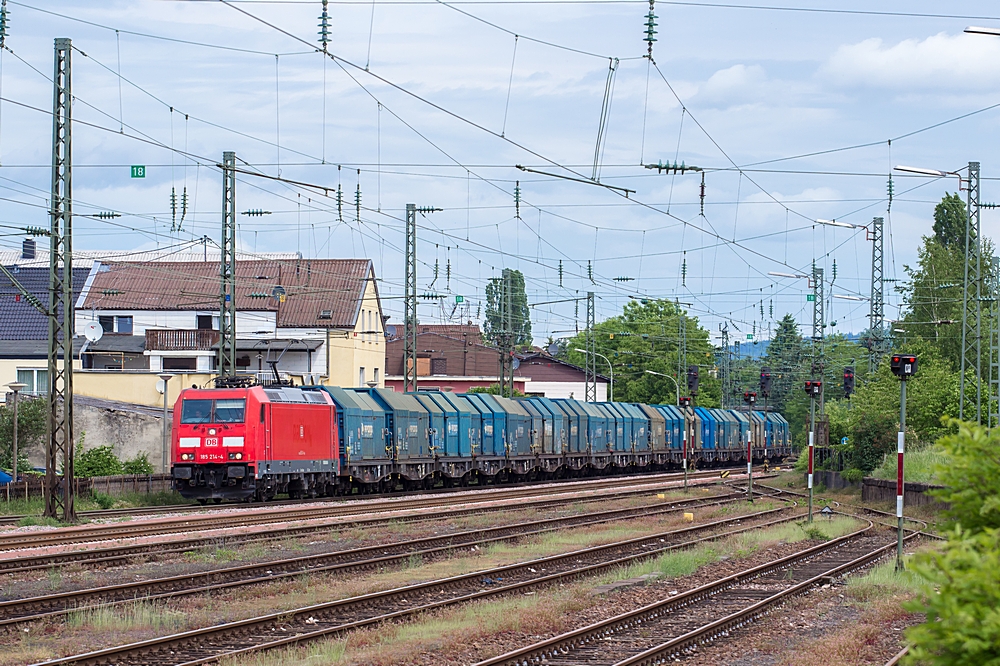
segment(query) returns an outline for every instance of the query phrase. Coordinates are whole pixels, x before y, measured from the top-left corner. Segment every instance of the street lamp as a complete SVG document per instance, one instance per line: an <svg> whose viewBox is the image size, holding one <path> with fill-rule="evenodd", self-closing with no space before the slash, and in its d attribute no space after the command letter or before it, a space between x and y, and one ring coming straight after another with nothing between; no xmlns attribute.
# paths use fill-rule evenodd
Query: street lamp
<svg viewBox="0 0 1000 666"><path fill-rule="evenodd" d="M162 452L161 465L162 473L166 474L168 470L169 449L168 448L168 415L168 382L174 375L166 373L162 373L157 376L162 380L163 398L163 408L162 441L161 446Z"/></svg>
<svg viewBox="0 0 1000 666"><path fill-rule="evenodd" d="M601 354L596 352L591 352L596 356L598 356L605 360L608 363L610 372L610 401L613 402L614 400L614 382L613 367L609 359L605 356ZM574 351L585 354L589 353L585 350L578 348L574 348Z"/></svg>
<svg viewBox="0 0 1000 666"><path fill-rule="evenodd" d="M646 369L645 373L669 379L675 384L676 398L676 403L679 407L680 403L679 386L676 380L670 375Z"/></svg>
<svg viewBox="0 0 1000 666"><path fill-rule="evenodd" d="M12 454L12 482L17 482L18 448L18 393L28 387L25 383L13 382L6 385L13 392L13 431Z"/></svg>

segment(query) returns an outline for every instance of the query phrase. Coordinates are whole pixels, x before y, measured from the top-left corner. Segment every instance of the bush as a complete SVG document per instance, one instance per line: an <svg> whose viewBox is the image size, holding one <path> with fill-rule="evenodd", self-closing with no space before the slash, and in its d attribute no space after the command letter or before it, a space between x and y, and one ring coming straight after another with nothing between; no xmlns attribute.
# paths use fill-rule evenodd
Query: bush
<svg viewBox="0 0 1000 666"><path fill-rule="evenodd" d="M943 453L943 457L935 469L936 478L945 488L933 491L931 495L949 505L945 512L949 527L960 525L964 529L976 532L991 528L1000 530L1000 456L996 455L1000 447L1000 430L987 428L971 423L960 423L952 419L950 425L958 424L958 433L940 438L936 448Z"/></svg>
<svg viewBox="0 0 1000 666"><path fill-rule="evenodd" d="M87 450L79 449L74 465L75 477L86 477L119 475L123 473L123 467L121 461L115 456L112 446L106 445Z"/></svg>
<svg viewBox="0 0 1000 666"><path fill-rule="evenodd" d="M1000 663L1000 530L987 529L977 535L957 527L941 552L921 552L911 560L911 569L922 579L920 600L909 603L908 610L926 613L927 621L908 630L906 636L912 647L904 663L925 666L956 666L970 664L984 665Z"/></svg>
<svg viewBox="0 0 1000 666"><path fill-rule="evenodd" d="M841 472L841 478L845 481L852 484L861 483L865 475L864 471L857 468L851 468Z"/></svg>
<svg viewBox="0 0 1000 666"><path fill-rule="evenodd" d="M153 465L149 462L147 453L142 453L123 463L122 468L124 474L137 475L150 475L154 473Z"/></svg>
<svg viewBox="0 0 1000 666"><path fill-rule="evenodd" d="M110 509L114 506L116 499L109 495L100 492L94 491L91 496L101 509Z"/></svg>
<svg viewBox="0 0 1000 666"><path fill-rule="evenodd" d="M877 413L867 413L860 416L854 430L854 435L850 443L849 461L851 467L859 469L867 473L876 468L882 461L885 454L895 451L898 431L898 422L895 416Z"/></svg>

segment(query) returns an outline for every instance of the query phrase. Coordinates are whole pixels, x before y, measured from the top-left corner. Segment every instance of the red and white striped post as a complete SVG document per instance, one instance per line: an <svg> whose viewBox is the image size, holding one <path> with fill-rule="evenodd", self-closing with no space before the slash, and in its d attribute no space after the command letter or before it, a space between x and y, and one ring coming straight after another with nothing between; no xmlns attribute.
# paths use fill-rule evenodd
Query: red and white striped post
<svg viewBox="0 0 1000 666"><path fill-rule="evenodd" d="M905 429L906 411L906 382L908 377L915 375L917 368L917 357L913 355L894 354L891 359L890 366L891 370L901 381L900 404L900 426L897 438L897 487L896 512L898 524L897 535L897 570L903 570L903 534L904 472Z"/></svg>
<svg viewBox="0 0 1000 666"><path fill-rule="evenodd" d="M896 512L898 524L897 535L897 561L896 566L897 570L903 570L903 516L904 494L904 461L905 439L906 397L906 376L902 374L901 379L900 422L900 429L897 435L897 485Z"/></svg>

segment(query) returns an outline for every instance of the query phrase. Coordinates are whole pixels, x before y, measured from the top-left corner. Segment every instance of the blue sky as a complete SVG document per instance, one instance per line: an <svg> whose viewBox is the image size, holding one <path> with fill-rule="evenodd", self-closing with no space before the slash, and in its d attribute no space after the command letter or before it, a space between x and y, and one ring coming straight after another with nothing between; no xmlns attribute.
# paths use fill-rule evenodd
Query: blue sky
<svg viewBox="0 0 1000 666"><path fill-rule="evenodd" d="M886 276L900 278L930 228L933 205L959 181L895 175L895 201L887 210L887 172L896 163L955 170L973 160L982 161L982 200L993 201L997 172L988 154L998 141L999 107L921 133L909 133L1000 103L1000 38L962 34L966 25L1000 25L1000 10L988 2L948 2L947 13L975 18L857 14L656 3L659 27L651 67L642 38L648 2L526 2L446 4L431 2L330 2L332 60L293 36L315 45L321 2L9 1L10 26L0 70L0 223L44 226L50 162L52 39L69 36L74 42L74 185L77 212L118 211L118 225L78 218L76 248L109 250L163 246L220 233L221 152L234 149L249 171L331 187L324 192L245 174L238 179L238 209L269 209L271 216L240 219L239 242L248 251L299 251L307 257L372 257L392 323L402 320L402 209L407 202L444 209L419 220L419 290L465 296L474 319L486 280L508 266L525 272L530 302L572 300L596 292L598 319L617 314L630 296L679 299L713 332L727 320L734 335L766 337L771 323L789 311L803 324L812 323L805 280L773 278L767 272L806 272L813 261L838 275L827 293L868 295L871 247L863 232L813 224L816 217L867 225L875 215L887 217ZM635 191L627 198L612 189L518 171L515 165L582 178L591 178L610 59L618 58L599 170L601 183ZM584 310L567 301L533 309L535 339L570 334L584 323ZM938 2L801 2L774 7L941 14ZM832 300L829 331L858 331L867 325L867 303ZM662 176L640 164L675 159L707 168L704 215L699 214L700 175ZM189 193L191 205L180 232L171 233L170 188ZM438 303L420 305L422 322L442 315ZM993 237L999 214L984 211L984 232ZM146 179L130 179L131 164L147 165ZM339 182L344 192L343 212L338 216L335 192ZM360 180L362 211L358 221L353 196ZM897 316L898 298L892 294L886 315ZM515 182L520 180L520 218L514 203ZM5 235L0 244L14 247L20 238Z"/></svg>

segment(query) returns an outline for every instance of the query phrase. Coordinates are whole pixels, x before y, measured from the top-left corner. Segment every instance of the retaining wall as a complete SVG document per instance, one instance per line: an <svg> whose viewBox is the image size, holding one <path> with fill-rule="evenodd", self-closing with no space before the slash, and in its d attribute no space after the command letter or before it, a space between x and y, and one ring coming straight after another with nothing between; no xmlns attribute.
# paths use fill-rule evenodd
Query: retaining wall
<svg viewBox="0 0 1000 666"><path fill-rule="evenodd" d="M895 503L896 497L896 481L864 477L862 487L862 501ZM909 482L904 484L904 502L905 506L925 505L944 506L941 502L926 493L926 491L944 487L939 485Z"/></svg>

